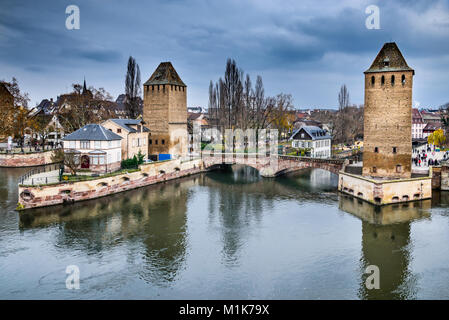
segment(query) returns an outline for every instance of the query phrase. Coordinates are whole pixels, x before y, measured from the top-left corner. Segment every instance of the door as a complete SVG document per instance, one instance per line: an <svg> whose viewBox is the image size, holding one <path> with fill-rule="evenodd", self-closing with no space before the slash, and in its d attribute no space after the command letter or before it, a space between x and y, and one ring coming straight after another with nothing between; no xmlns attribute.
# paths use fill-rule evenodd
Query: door
<svg viewBox="0 0 449 320"><path fill-rule="evenodd" d="M85 155L84 154L81 158L81 168L84 169L88 169L90 165L90 161L89 156Z"/></svg>

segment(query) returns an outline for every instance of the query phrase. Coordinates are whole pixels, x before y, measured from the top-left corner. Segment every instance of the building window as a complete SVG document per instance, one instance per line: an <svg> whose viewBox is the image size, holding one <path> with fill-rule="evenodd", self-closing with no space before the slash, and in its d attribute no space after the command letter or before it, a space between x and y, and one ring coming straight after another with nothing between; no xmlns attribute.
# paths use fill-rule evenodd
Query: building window
<svg viewBox="0 0 449 320"><path fill-rule="evenodd" d="M397 173L401 173L402 171L402 166L398 164L397 166L396 164L396 171Z"/></svg>
<svg viewBox="0 0 449 320"><path fill-rule="evenodd" d="M378 147L375 147L374 150L375 153L378 153L379 152Z"/></svg>
<svg viewBox="0 0 449 320"><path fill-rule="evenodd" d="M397 147L393 147L393 153L396 154L397 152Z"/></svg>
<svg viewBox="0 0 449 320"><path fill-rule="evenodd" d="M149 145L152 145L152 139L149 139Z"/></svg>
<svg viewBox="0 0 449 320"><path fill-rule="evenodd" d="M69 148L75 149L76 147L76 141L69 141Z"/></svg>
<svg viewBox="0 0 449 320"><path fill-rule="evenodd" d="M391 77L391 85L394 86L395 82L395 77L393 74Z"/></svg>
<svg viewBox="0 0 449 320"><path fill-rule="evenodd" d="M90 149L90 141L81 141L81 149Z"/></svg>
<svg viewBox="0 0 449 320"><path fill-rule="evenodd" d="M165 145L165 140L163 138L161 141L162 146L163 145Z"/></svg>
<svg viewBox="0 0 449 320"><path fill-rule="evenodd" d="M121 133L121 129L119 129L121 128L117 129L117 133Z"/></svg>
<svg viewBox="0 0 449 320"><path fill-rule="evenodd" d="M402 85L405 85L406 82L405 75L402 75L401 80Z"/></svg>
<svg viewBox="0 0 449 320"><path fill-rule="evenodd" d="M158 145L158 140L156 138L155 143L155 145Z"/></svg>
<svg viewBox="0 0 449 320"><path fill-rule="evenodd" d="M385 78L383 75L381 78L381 85L384 85L385 83Z"/></svg>
<svg viewBox="0 0 449 320"><path fill-rule="evenodd" d="M100 149L101 147L101 141L94 141L94 145L95 149Z"/></svg>
<svg viewBox="0 0 449 320"><path fill-rule="evenodd" d="M372 167L372 173L377 173L377 168L376 167Z"/></svg>
<svg viewBox="0 0 449 320"><path fill-rule="evenodd" d="M371 79L371 85L374 86L375 82L375 76L372 76Z"/></svg>

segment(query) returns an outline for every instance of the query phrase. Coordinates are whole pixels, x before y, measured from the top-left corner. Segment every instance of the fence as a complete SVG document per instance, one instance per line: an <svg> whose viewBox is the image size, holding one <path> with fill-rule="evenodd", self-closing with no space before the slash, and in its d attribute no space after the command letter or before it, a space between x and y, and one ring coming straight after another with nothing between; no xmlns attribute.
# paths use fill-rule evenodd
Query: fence
<svg viewBox="0 0 449 320"><path fill-rule="evenodd" d="M41 153L53 150L59 149L62 147L56 146L52 147L48 145L45 146L45 148L37 147L25 147L21 148L17 146L10 150L9 151L7 147L2 147L0 143L0 153L3 154L24 154L37 153Z"/></svg>
<svg viewBox="0 0 449 320"><path fill-rule="evenodd" d="M41 177L33 178L32 176L42 173L58 170L60 170L61 164L57 164L47 165L43 167L35 168L31 170L25 174L19 177L19 181L18 179L19 184L24 184L24 182L28 182L25 184L33 185L46 184L52 182L58 182L56 181L51 181L55 179L48 179L52 177ZM59 181L59 174L57 180Z"/></svg>

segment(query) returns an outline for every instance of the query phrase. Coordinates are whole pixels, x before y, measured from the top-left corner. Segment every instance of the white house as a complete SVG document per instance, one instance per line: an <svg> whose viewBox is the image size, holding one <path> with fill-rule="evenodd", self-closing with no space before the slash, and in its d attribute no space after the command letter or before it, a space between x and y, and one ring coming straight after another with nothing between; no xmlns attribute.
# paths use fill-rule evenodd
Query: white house
<svg viewBox="0 0 449 320"><path fill-rule="evenodd" d="M122 137L98 124L88 124L63 138L63 144L64 152L76 154L80 161L80 169L88 169L94 172L101 173L116 171L121 168L121 143Z"/></svg>
<svg viewBox="0 0 449 320"><path fill-rule="evenodd" d="M293 132L293 133L289 140L292 140L292 148L299 148L310 149L311 157L316 158L327 158L331 157L331 136L324 130L316 126L302 126L302 127Z"/></svg>
<svg viewBox="0 0 449 320"><path fill-rule="evenodd" d="M421 139L425 138L423 131L426 126L426 124L423 119L418 109L414 108L412 110L412 139Z"/></svg>

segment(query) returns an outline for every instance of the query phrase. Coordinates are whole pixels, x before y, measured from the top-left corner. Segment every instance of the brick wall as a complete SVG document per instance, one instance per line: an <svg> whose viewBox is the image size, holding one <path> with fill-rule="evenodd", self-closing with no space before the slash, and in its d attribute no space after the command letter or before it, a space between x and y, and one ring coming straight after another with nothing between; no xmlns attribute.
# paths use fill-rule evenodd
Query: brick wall
<svg viewBox="0 0 449 320"><path fill-rule="evenodd" d="M364 139L363 172L364 176L396 178L411 178L411 161L412 147L411 134L412 112L412 95L413 75L413 71L399 72L378 72L365 74L365 98L364 121ZM402 75L405 75L405 84L400 83ZM394 85L391 82L391 78L394 74L395 78ZM373 75L375 78L375 82L372 86L371 79ZM381 82L382 75L386 81L382 86ZM401 166L400 172L397 172L397 165ZM392 152L394 147L396 147L396 153ZM374 166L377 172L373 171Z"/></svg>
<svg viewBox="0 0 449 320"><path fill-rule="evenodd" d="M187 87L172 85L148 85L144 86L144 97L143 118L151 132L149 138L152 143L148 145L148 154L153 155L161 153L184 154L187 152Z"/></svg>
<svg viewBox="0 0 449 320"><path fill-rule="evenodd" d="M43 152L39 152L26 154L14 153L16 154L0 154L0 167L24 167L37 166L49 164L53 163L51 160L51 156L54 151L47 151Z"/></svg>

